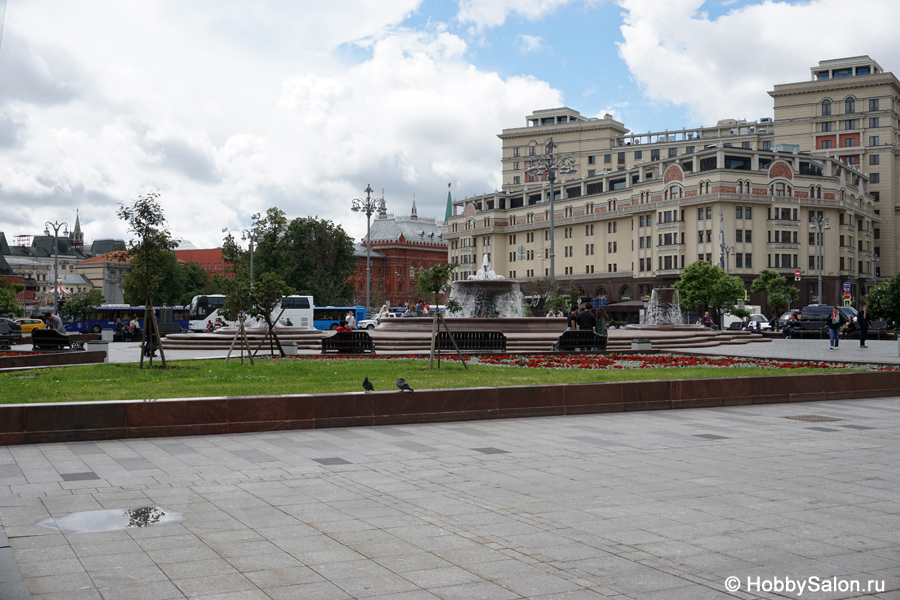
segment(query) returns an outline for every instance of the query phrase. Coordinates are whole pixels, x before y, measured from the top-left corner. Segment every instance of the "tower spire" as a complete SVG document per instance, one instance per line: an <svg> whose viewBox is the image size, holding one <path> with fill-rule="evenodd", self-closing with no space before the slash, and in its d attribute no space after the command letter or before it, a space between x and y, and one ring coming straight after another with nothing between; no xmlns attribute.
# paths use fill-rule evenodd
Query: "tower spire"
<svg viewBox="0 0 900 600"><path fill-rule="evenodd" d="M411 220L417 220L417 210L415 200L415 192L413 195L413 200L411 214Z"/></svg>

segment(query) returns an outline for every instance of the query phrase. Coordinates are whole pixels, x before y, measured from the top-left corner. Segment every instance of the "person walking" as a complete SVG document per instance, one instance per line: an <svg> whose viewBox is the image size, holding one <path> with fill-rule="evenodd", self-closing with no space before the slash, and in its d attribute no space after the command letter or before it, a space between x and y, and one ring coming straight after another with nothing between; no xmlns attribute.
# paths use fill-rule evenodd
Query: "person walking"
<svg viewBox="0 0 900 600"><path fill-rule="evenodd" d="M838 307L834 306L832 313L828 320L828 325L830 341L830 350L838 349L839 343L841 326L845 320L844 316L840 314Z"/></svg>
<svg viewBox="0 0 900 600"><path fill-rule="evenodd" d="M871 321L867 312L867 306L863 305L862 309L857 315L856 320L860 335L860 348L868 348L865 342L866 342L867 333L871 325Z"/></svg>

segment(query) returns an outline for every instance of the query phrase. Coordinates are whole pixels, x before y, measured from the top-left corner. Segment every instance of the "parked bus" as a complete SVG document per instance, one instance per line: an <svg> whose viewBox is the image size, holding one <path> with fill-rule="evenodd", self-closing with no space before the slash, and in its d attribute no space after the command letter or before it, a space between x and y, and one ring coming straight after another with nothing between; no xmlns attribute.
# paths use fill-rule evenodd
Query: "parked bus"
<svg viewBox="0 0 900 600"><path fill-rule="evenodd" d="M313 327L322 330L336 330L341 320L343 320L348 312L353 312L355 318L358 323L366 319L366 308L362 306L349 306L339 307L330 306L326 307L315 307L313 310Z"/></svg>
<svg viewBox="0 0 900 600"><path fill-rule="evenodd" d="M64 329L69 332L94 333L99 333L104 329L114 329L117 318L121 319L124 324L136 317L142 330L144 328L144 322L145 306L107 304L96 307L88 316L88 320L84 321L82 317L67 317L64 322ZM189 306L176 306L172 307L154 307L157 321L161 323L165 320L174 324L169 329L187 330L189 326ZM168 310L172 311L172 320L168 321Z"/></svg>
<svg viewBox="0 0 900 600"><path fill-rule="evenodd" d="M195 332L206 332L208 322L215 323L220 317L225 325L234 326L237 322L225 320L220 311L224 307L225 295L198 295L193 298L189 310L189 330ZM276 308L271 315L272 319L278 318L283 307L284 311L280 318L280 322L283 326L289 318L293 326L313 327L313 297L293 295L282 298L281 306Z"/></svg>

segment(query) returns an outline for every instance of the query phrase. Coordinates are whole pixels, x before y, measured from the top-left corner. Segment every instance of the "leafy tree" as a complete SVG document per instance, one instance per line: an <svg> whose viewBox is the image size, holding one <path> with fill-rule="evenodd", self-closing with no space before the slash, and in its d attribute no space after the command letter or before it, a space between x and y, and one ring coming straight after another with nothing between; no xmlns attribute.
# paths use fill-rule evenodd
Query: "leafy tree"
<svg viewBox="0 0 900 600"><path fill-rule="evenodd" d="M767 269L763 269L760 274L751 284L750 291L753 293L765 292L767 306L774 311L780 308L785 307L791 302L796 301L799 297L799 290L794 286L788 284L786 278L773 270Z"/></svg>
<svg viewBox="0 0 900 600"><path fill-rule="evenodd" d="M4 278L0 278L0 314L12 314L13 316L20 317L24 315L24 309L16 301L17 294L25 290L25 285L11 282Z"/></svg>
<svg viewBox="0 0 900 600"><path fill-rule="evenodd" d="M415 286L415 291L426 298L433 296L435 306L442 304L442 298L448 287L453 271L460 266L456 263L444 265L434 265L428 268L421 269L418 273L418 279ZM429 370L433 369L433 361L435 354L435 343L439 320L443 322L449 333L446 323L442 318L439 311L435 309L433 316L432 342L430 351ZM457 312L460 308L459 303L455 299L446 301L447 308L452 312ZM465 362L460 358L465 367Z"/></svg>
<svg viewBox="0 0 900 600"><path fill-rule="evenodd" d="M100 289L92 289L91 291L84 293L65 303L61 311L65 316L80 317L85 323L95 308L103 304L106 301Z"/></svg>
<svg viewBox="0 0 900 600"><path fill-rule="evenodd" d="M533 298L532 303L532 310L541 309L546 310L567 309L571 300L560 296L560 290L558 282L555 278L547 276L535 279L531 285L532 294Z"/></svg>
<svg viewBox="0 0 900 600"><path fill-rule="evenodd" d="M740 278L728 275L720 267L711 265L704 261L696 261L684 269L680 279L674 285L679 291L681 305L688 310L695 310L699 312L712 311L719 313L724 309L732 308L736 298L743 296L744 292L744 284Z"/></svg>
<svg viewBox="0 0 900 600"><path fill-rule="evenodd" d="M174 251L164 253L160 260L160 277L158 283L151 293L156 304L175 305L189 304L194 295L200 294L217 293L219 288L209 274L195 263L179 263ZM125 301L133 305L139 305L144 303L144 297L141 290L126 285L124 295Z"/></svg>
<svg viewBox="0 0 900 600"><path fill-rule="evenodd" d="M356 261L353 252L353 243L350 237L339 225L335 225L330 221L309 217L303 217L291 221L285 234L284 261L278 272L288 284L298 290L299 294L312 295L317 305L339 305L349 302L353 294L353 288L348 279L355 269Z"/></svg>
<svg viewBox="0 0 900 600"><path fill-rule="evenodd" d="M130 268L123 287L125 292L134 298L142 298L145 309L145 330L151 334L145 337L144 346L146 350L141 352L140 367L143 368L143 360L147 348L152 348L154 343L160 350L162 367L166 369L166 362L153 307L153 296L164 276L166 263L177 244L167 227L166 220L159 202L160 192L152 192L139 197L130 205L121 204L117 212L118 217L129 224L128 231L136 237L126 243L126 250L120 253L120 260L129 260ZM152 327L147 327L146 323L152 323ZM152 364L152 353L150 359Z"/></svg>
<svg viewBox="0 0 900 600"><path fill-rule="evenodd" d="M866 298L866 304L872 316L873 320L882 320L887 322L888 326L896 328L900 325L900 272L891 279L883 282L882 282L871 288Z"/></svg>

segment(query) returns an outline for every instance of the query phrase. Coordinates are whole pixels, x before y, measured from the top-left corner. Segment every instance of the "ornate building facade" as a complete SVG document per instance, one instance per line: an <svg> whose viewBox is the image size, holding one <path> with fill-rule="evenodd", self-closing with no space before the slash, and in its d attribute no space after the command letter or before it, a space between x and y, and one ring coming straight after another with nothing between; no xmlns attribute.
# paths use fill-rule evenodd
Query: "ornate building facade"
<svg viewBox="0 0 900 600"><path fill-rule="evenodd" d="M535 111L526 118L526 126L502 131L503 191L455 201L447 232L449 260L461 265L454 277L463 279L475 271L486 253L497 273L526 282L550 274L550 183L526 172L531 162L544 152L548 137L558 144L556 152L572 157L577 173L561 176L554 186L555 278L565 287L574 282L583 297L599 298L602 304L636 302L654 287L672 285L685 267L698 259L720 265L749 284L764 267L792 277L799 271L800 303L840 303L848 283L854 304L875 281L877 253L880 272L891 275L897 271L898 251L893 225L895 209L900 208L897 186L899 83L867 57L820 62L870 67L868 77L862 69L857 80L776 86L775 117L752 122L723 119L716 126L641 134L632 133L612 118L588 119L568 108ZM851 130L836 139L840 149L822 146L813 129L824 121L812 113L821 110L821 94L837 95L829 86L853 89L856 104L887 112L878 120L878 135L861 149L858 141L872 132ZM810 218L828 218L828 229L810 230ZM820 264L824 288L819 300L818 281ZM765 298L753 296L749 303L765 305ZM850 123L832 127L861 127Z"/></svg>

